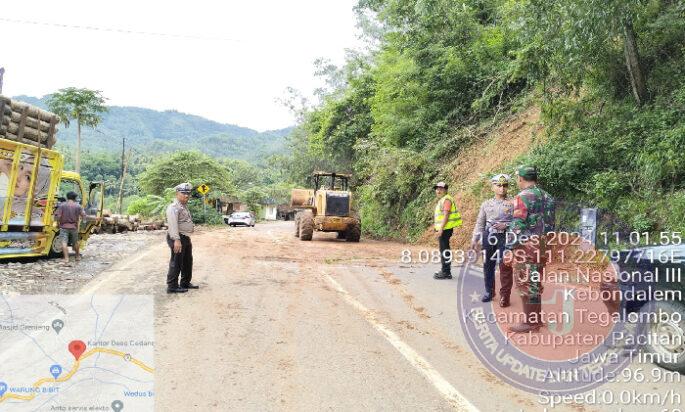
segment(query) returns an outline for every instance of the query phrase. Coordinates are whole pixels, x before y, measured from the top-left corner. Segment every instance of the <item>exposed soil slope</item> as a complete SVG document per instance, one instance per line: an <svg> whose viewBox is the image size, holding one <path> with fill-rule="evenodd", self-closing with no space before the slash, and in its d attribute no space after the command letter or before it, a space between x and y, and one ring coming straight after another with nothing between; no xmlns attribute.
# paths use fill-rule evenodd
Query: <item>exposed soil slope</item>
<svg viewBox="0 0 685 412"><path fill-rule="evenodd" d="M543 127L540 121L540 108L535 106L526 110L510 116L497 125L481 132L470 146L462 150L446 168L446 173L449 178L450 192L457 202L458 209L461 213L464 223L460 229L456 230L452 242L453 249L468 248L471 236L481 201L491 195L488 182L491 176L496 173L513 173L513 162L522 155L529 151ZM433 241L432 231L428 230L421 239L421 243ZM516 190L515 186L510 189L512 196Z"/></svg>

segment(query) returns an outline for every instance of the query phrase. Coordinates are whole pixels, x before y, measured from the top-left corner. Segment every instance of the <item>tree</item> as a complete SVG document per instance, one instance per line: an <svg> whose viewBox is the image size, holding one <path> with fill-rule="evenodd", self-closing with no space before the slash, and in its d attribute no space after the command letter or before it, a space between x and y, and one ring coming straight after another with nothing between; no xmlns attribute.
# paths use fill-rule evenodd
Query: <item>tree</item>
<svg viewBox="0 0 685 412"><path fill-rule="evenodd" d="M638 104L641 105L648 99L648 92L644 72L640 58L637 45L637 40L633 24L630 18L625 18L623 23L624 35L624 47L626 60L626 64L628 71L634 96Z"/></svg>
<svg viewBox="0 0 685 412"><path fill-rule="evenodd" d="M639 22L650 10L646 0L625 1L621 0L530 0L522 3L518 9L520 20L517 24L527 50L519 54L526 60L522 66L531 66L531 60L538 68L538 79L555 80L562 85L577 89L590 78L595 78L610 85L616 79L623 79L621 89L631 90L638 105L644 104L648 99L647 78L638 47L638 34L634 22ZM623 59L622 65L616 64Z"/></svg>
<svg viewBox="0 0 685 412"><path fill-rule="evenodd" d="M164 194L164 196L150 195L143 197L135 197L130 203L127 208L127 214L132 215L139 215L146 218L153 217L163 217L166 207L173 201L175 192L171 189L168 189Z"/></svg>
<svg viewBox="0 0 685 412"><path fill-rule="evenodd" d="M256 166L244 160L238 159L224 159L221 164L227 168L231 175L234 185L240 190L245 190L250 187L264 185L265 173L264 169Z"/></svg>
<svg viewBox="0 0 685 412"><path fill-rule="evenodd" d="M75 120L77 123L77 139L75 157L75 171L80 174L81 158L81 127L84 126L95 128L101 121L101 114L107 112L105 104L106 99L102 96L100 91L91 90L83 88L78 88L70 87L62 89L50 96L47 102L50 111L58 115L65 127L69 127L70 121Z"/></svg>
<svg viewBox="0 0 685 412"><path fill-rule="evenodd" d="M183 182L189 182L195 186L202 184L209 185L213 193L230 193L236 190L228 169L223 166L216 160L197 151L183 151L160 159L148 167L139 177L140 186L146 194L163 195L165 189L172 188Z"/></svg>

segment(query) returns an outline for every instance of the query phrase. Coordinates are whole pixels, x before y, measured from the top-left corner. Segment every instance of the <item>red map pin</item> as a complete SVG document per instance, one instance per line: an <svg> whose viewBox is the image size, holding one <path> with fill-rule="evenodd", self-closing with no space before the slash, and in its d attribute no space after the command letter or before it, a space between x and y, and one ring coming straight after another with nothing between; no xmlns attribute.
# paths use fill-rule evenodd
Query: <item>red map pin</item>
<svg viewBox="0 0 685 412"><path fill-rule="evenodd" d="M80 359L81 355L85 352L86 348L86 344L83 341L77 340L70 342L68 348L77 361Z"/></svg>

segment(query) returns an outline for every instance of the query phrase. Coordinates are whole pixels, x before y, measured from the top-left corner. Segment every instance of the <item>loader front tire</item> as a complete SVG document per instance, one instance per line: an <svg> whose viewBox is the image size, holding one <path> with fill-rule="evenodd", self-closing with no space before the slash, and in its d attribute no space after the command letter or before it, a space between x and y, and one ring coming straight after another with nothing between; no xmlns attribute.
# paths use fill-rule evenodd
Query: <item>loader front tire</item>
<svg viewBox="0 0 685 412"><path fill-rule="evenodd" d="M307 210L302 212L299 219L299 230L300 240L305 241L311 241L313 236L314 226L314 218L313 213L309 210Z"/></svg>
<svg viewBox="0 0 685 412"><path fill-rule="evenodd" d="M359 221L357 221L349 226L348 226L347 230L345 233L345 239L349 242L358 242L360 241L361 231L361 225Z"/></svg>

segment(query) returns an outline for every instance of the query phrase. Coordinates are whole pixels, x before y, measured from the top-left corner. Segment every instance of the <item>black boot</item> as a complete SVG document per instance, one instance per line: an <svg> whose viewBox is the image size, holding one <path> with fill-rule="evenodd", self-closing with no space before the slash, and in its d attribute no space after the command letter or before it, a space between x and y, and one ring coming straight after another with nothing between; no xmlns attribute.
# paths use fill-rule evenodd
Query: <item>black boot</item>
<svg viewBox="0 0 685 412"><path fill-rule="evenodd" d="M481 300L483 302L491 302L494 298L496 295L493 289L484 294Z"/></svg>
<svg viewBox="0 0 685 412"><path fill-rule="evenodd" d="M439 271L434 274L434 279L452 279L452 275L448 273L448 274L443 273L445 272Z"/></svg>
<svg viewBox="0 0 685 412"><path fill-rule="evenodd" d="M168 294L179 293L184 293L188 292L188 289L184 288L176 287L169 287L167 288L167 292Z"/></svg>

